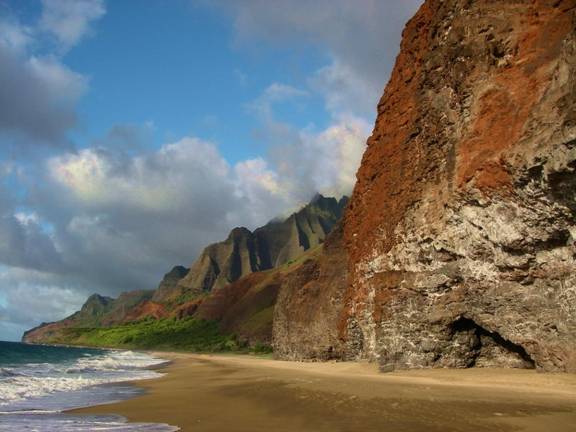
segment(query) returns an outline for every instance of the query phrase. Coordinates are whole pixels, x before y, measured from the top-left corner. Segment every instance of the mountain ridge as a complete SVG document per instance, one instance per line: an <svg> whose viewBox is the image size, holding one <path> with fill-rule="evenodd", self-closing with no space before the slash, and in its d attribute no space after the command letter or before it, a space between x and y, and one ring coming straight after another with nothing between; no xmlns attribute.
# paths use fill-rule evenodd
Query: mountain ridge
<svg viewBox="0 0 576 432"><path fill-rule="evenodd" d="M320 244L341 216L348 199L344 197L338 200L317 194L308 204L281 221L274 220L252 231L244 227L233 228L226 240L208 245L192 264L187 274L170 290L158 290L153 300L157 302L165 302L187 294L198 295L227 285L253 272L272 269L300 256L303 252Z"/></svg>
<svg viewBox="0 0 576 432"><path fill-rule="evenodd" d="M319 246L342 215L348 199L344 196L339 200L317 194L309 203L284 219L275 219L252 231L244 227L234 227L225 240L207 246L189 268L177 265L164 275L156 290L146 291L142 290L122 292L116 299L95 294L90 296L79 311L60 321L52 323L45 323L25 333L22 339L27 342L45 342L60 338L63 343L62 332L72 328L104 328L147 319L186 318L197 314L199 319L224 319L224 329L231 330L238 327L230 316L225 319L224 312L214 315L210 305L221 309L221 296L211 299L210 294L254 273L272 270L297 259L307 251ZM277 291L276 284L267 299L265 308L274 304ZM272 332L265 329L263 339L269 345ZM242 295L247 294L246 285L240 284ZM240 300L234 289L228 291ZM250 280L256 281L261 279L256 277ZM208 299L204 308L201 304Z"/></svg>

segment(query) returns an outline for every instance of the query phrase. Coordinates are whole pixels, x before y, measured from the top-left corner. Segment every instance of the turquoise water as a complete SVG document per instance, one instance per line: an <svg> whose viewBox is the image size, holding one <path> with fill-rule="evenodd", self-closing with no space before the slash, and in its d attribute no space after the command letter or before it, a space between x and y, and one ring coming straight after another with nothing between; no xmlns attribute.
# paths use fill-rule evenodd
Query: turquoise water
<svg viewBox="0 0 576 432"><path fill-rule="evenodd" d="M45 432L114 431L144 431L157 432L176 431L175 427L158 424L133 424L118 416L80 416L68 415L63 412L75 408L108 403L137 396L141 391L125 382L158 377L162 375L149 368L164 363L164 361L140 352L31 345L11 342L0 342L0 431L14 431L27 430Z"/></svg>

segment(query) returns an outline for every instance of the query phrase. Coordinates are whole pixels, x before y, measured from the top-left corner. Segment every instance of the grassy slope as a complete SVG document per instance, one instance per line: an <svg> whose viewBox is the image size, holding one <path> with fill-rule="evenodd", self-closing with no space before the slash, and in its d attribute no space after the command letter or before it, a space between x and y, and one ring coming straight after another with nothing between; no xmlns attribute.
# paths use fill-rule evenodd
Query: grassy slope
<svg viewBox="0 0 576 432"><path fill-rule="evenodd" d="M231 351L240 349L235 340L232 336L220 334L218 323L214 322L190 318L181 320L170 319L158 320L148 320L107 328L74 328L64 329L51 343L118 348L163 349L168 349L204 352L209 351Z"/></svg>
<svg viewBox="0 0 576 432"><path fill-rule="evenodd" d="M152 319L106 328L72 328L64 329L53 339L47 343L113 348L136 349L150 349L201 352L269 352L269 347L262 346L249 347L239 344L234 336L223 334L219 329L219 324L214 321L209 321L192 318L180 319L171 319L156 320Z"/></svg>

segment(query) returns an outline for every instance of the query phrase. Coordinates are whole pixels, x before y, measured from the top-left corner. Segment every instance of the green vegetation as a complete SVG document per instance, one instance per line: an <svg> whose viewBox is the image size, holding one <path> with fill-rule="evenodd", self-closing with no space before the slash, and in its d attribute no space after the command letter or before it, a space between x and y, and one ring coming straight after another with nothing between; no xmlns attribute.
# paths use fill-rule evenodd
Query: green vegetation
<svg viewBox="0 0 576 432"><path fill-rule="evenodd" d="M262 343L257 343L253 348L252 346L251 352L258 355L271 354L273 353L273 349L270 345L260 344Z"/></svg>
<svg viewBox="0 0 576 432"><path fill-rule="evenodd" d="M189 318L184 319L165 319L161 320L149 319L137 322L106 328L71 328L63 329L51 343L113 348L169 350L199 352L245 352L268 353L272 351L268 345L258 344L254 347L250 347L238 341L234 335L223 334L220 330L218 322Z"/></svg>
<svg viewBox="0 0 576 432"><path fill-rule="evenodd" d="M186 291L173 298L161 302L168 310L172 310L183 304L188 303L194 301L199 301L203 298L208 297L210 293L208 292Z"/></svg>

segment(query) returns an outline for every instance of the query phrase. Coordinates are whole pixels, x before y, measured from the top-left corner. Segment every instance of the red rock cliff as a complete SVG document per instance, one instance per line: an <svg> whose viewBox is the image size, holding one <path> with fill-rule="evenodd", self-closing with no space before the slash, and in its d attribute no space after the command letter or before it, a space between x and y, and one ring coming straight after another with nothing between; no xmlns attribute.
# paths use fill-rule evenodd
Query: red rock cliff
<svg viewBox="0 0 576 432"><path fill-rule="evenodd" d="M576 370L576 273L574 240L576 236L576 0L428 0L406 27L395 68L378 107L378 118L361 166L344 227L349 259L350 282L341 319L341 336L353 355L379 360L384 370L409 367L534 366L550 370Z"/></svg>

